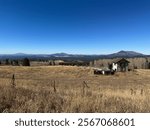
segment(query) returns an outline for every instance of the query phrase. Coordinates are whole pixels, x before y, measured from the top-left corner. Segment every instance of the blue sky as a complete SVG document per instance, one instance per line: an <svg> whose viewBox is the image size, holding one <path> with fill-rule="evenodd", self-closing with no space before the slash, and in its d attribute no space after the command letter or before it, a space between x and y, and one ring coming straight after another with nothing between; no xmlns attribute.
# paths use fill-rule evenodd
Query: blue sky
<svg viewBox="0 0 150 130"><path fill-rule="evenodd" d="M21 52L25 53L52 54L50 53L63 52L77 54L104 54L116 52L122 50L131 50L140 52L146 54L150 54L150 0L0 0L0 54L8 54Z"/></svg>

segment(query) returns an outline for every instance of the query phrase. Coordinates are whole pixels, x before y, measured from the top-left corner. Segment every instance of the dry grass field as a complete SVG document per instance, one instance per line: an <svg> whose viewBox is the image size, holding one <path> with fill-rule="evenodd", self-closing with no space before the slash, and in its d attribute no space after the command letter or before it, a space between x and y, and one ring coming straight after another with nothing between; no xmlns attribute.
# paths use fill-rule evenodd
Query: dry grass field
<svg viewBox="0 0 150 130"><path fill-rule="evenodd" d="M0 66L0 112L26 112L31 113L44 112L83 112L90 113L113 112L117 113L134 112L150 112L150 70L137 70L129 72L123 73L117 73L114 75L107 76L101 75L94 75L92 68L88 67L46 66L31 67L11 66ZM13 81L12 77L13 73L15 75L15 79Z"/></svg>

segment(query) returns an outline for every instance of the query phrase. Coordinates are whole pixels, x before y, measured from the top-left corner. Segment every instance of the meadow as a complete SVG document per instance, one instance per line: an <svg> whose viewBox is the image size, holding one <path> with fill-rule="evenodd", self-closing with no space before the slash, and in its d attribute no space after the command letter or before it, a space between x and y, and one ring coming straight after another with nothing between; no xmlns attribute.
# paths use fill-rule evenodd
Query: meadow
<svg viewBox="0 0 150 130"><path fill-rule="evenodd" d="M0 112L3 113L52 113L50 112L57 113L106 113L143 113L150 112L150 70L139 69L132 71L124 73L118 72L114 75L94 75L91 67L64 66L32 66L28 67L18 66L0 66Z"/></svg>

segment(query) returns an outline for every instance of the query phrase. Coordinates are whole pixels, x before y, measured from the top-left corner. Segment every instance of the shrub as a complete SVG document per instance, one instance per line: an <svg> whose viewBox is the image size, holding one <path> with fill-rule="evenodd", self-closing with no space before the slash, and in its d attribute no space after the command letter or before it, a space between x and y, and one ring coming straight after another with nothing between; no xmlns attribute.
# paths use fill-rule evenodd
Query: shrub
<svg viewBox="0 0 150 130"><path fill-rule="evenodd" d="M10 64L9 59L6 59L5 61L5 65L9 65Z"/></svg>
<svg viewBox="0 0 150 130"><path fill-rule="evenodd" d="M30 62L28 58L24 58L23 60L23 64L21 65L26 66L30 66Z"/></svg>

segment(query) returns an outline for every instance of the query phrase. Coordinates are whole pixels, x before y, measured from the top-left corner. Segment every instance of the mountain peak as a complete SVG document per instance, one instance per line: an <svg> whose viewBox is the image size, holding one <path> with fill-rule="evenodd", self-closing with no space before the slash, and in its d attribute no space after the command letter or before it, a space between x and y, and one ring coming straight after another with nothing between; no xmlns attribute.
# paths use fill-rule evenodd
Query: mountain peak
<svg viewBox="0 0 150 130"><path fill-rule="evenodd" d="M120 53L127 53L129 51L120 50L122 51L117 52Z"/></svg>
<svg viewBox="0 0 150 130"><path fill-rule="evenodd" d="M13 55L27 55L24 53L16 53Z"/></svg>
<svg viewBox="0 0 150 130"><path fill-rule="evenodd" d="M132 51L126 51L122 50L116 53L111 54L111 56L116 57L133 57L144 56L144 54Z"/></svg>

